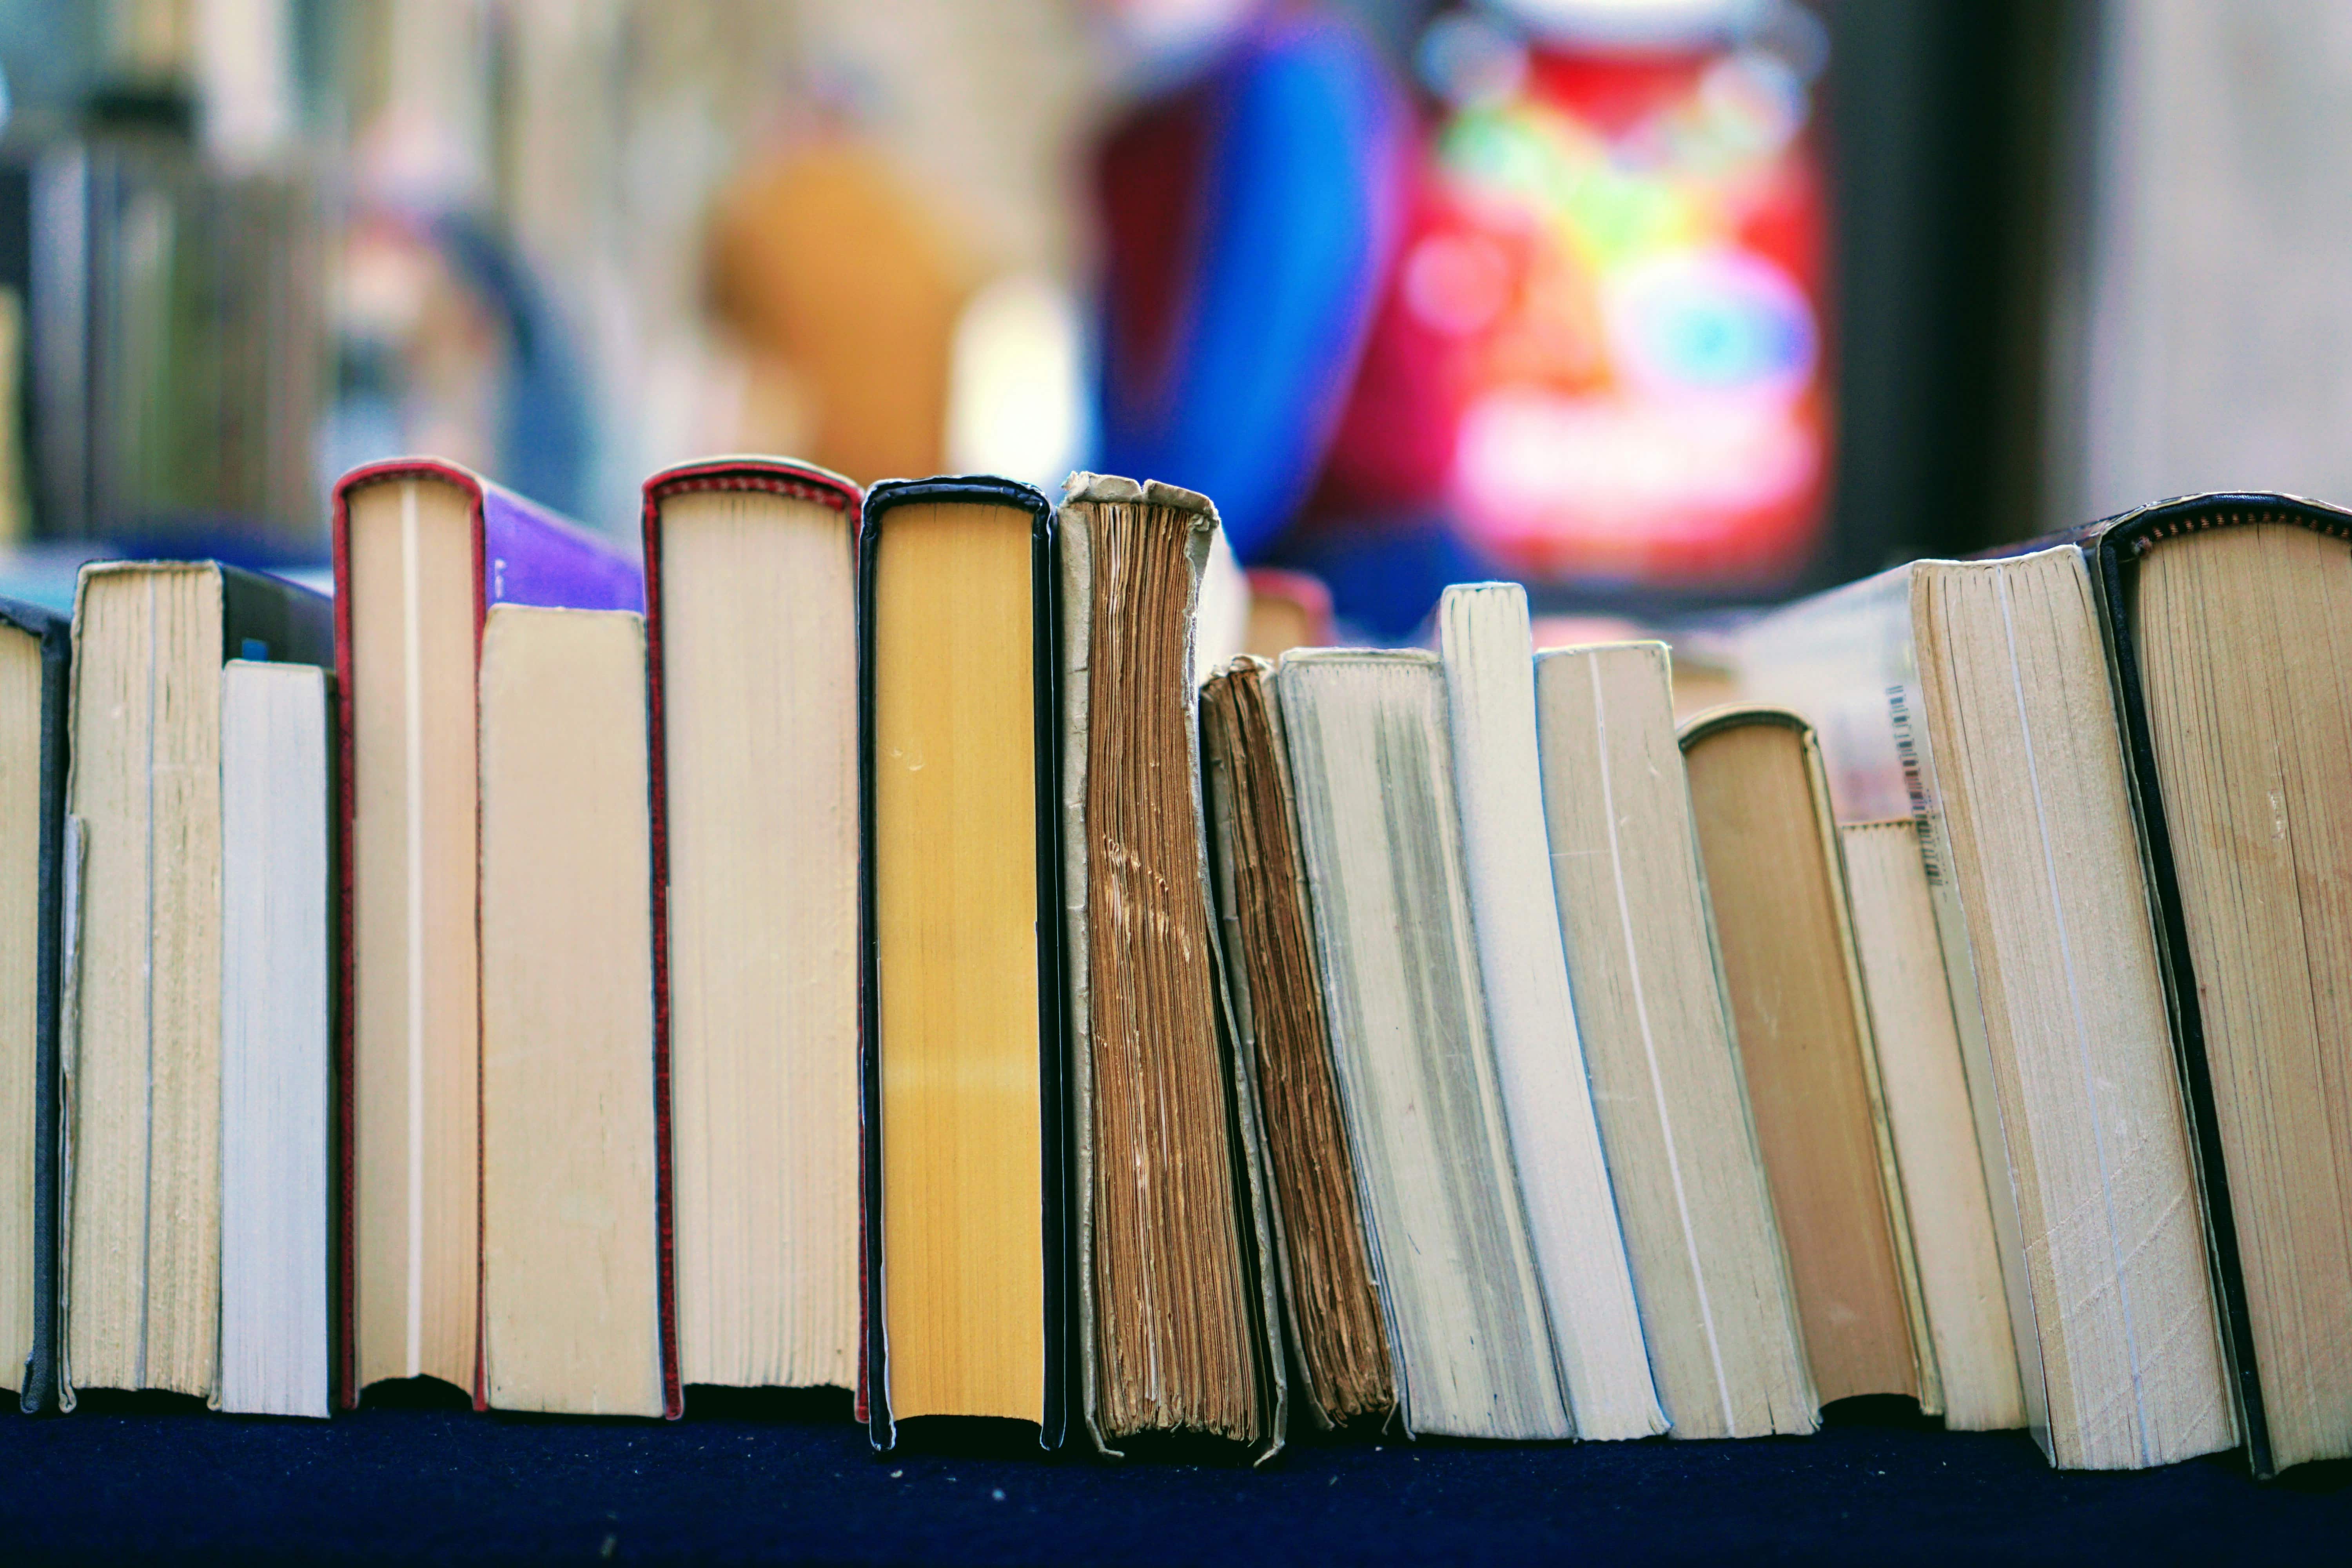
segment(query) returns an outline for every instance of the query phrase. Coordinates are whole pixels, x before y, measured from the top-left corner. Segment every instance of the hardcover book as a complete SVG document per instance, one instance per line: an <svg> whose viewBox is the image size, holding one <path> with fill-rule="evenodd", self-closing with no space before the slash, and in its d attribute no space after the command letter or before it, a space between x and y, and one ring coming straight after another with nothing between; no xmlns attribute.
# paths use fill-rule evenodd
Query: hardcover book
<svg viewBox="0 0 2352 1568"><path fill-rule="evenodd" d="M1209 897L1200 786L1194 658L1202 580L1219 522L1206 498L1173 487L1083 473L1071 476L1059 515L1063 840L1078 1343L1083 1408L1090 1435L1102 1451L1145 1434L1199 1432L1250 1444L1269 1458L1282 1443L1287 1386L1276 1332L1275 1277L1255 1087L1232 1050Z"/></svg>
<svg viewBox="0 0 2352 1568"><path fill-rule="evenodd" d="M861 1109L864 1211L862 1414L877 1450L894 1446L899 1421L925 1415L982 1415L1034 1423L1048 1450L1066 1438L1073 1373L1067 1071L1065 1060L1054 510L1034 487L988 477L883 483L866 495L860 537Z"/></svg>
<svg viewBox="0 0 2352 1568"><path fill-rule="evenodd" d="M732 457L663 470L646 480L644 508L654 898L655 1027L669 1071L667 1166L673 1169L677 1336L683 1384L855 1386L859 1346L857 1088L859 809L856 553L862 491L838 475L787 460Z"/></svg>
<svg viewBox="0 0 2352 1568"><path fill-rule="evenodd" d="M478 658L486 616L494 604L640 611L643 599L639 568L621 552L568 521L452 464L407 458L353 469L337 484L333 509L338 755L337 1130L339 1203L336 1379L339 1404L351 1409L367 1385L387 1378L436 1377L486 1400L481 1352Z"/></svg>
<svg viewBox="0 0 2352 1568"><path fill-rule="evenodd" d="M153 1389L212 1398L218 1394L221 1313L223 956L223 665L236 658L322 665L331 657L331 610L323 596L289 583L208 562L98 563L82 569L77 595L68 808L84 842L71 917L63 1053L60 1405L70 1410L79 1388Z"/></svg>
<svg viewBox="0 0 2352 1568"><path fill-rule="evenodd" d="M1839 849L1814 735L1802 717L1780 709L1732 706L1691 720L1681 735L1717 939L1751 1108L1803 1325L1814 1390L1824 1402L1872 1393L1910 1395L1928 1415L1941 1413L1940 1387L1919 1297L1909 1219L1897 1171Z"/></svg>
<svg viewBox="0 0 2352 1568"><path fill-rule="evenodd" d="M0 1144L12 1152L0 1178L0 1362L16 1369L20 1407L29 1415L44 1407L57 1394L59 1159L61 914L67 882L67 722L71 641L69 619L35 605L0 598Z"/></svg>
<svg viewBox="0 0 2352 1568"><path fill-rule="evenodd" d="M2341 889L2352 879L2352 700L2344 682L2352 633L2352 512L2280 495L2206 495L2159 503L2092 526L2080 541L2102 610L2169 991L2241 1428L2258 1477L2311 1460L2352 1457L2352 1176L2340 1159L2352 1133L2352 942Z"/></svg>

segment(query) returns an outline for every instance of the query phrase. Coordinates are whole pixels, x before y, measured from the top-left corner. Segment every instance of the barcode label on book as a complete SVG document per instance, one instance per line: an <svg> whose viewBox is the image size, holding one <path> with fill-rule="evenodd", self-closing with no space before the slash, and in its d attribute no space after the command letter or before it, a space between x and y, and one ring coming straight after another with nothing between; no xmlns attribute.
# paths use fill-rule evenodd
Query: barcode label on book
<svg viewBox="0 0 2352 1568"><path fill-rule="evenodd" d="M1906 687L1899 684L1885 689L1895 747L1901 763L1913 825L1927 881L1931 887L1941 883L1943 877Z"/></svg>

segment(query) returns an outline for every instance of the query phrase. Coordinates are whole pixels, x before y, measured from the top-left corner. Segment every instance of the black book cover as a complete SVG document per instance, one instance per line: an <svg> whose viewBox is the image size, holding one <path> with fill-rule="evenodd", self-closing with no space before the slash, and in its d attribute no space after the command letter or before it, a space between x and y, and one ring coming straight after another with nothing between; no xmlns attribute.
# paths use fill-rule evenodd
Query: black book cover
<svg viewBox="0 0 2352 1568"><path fill-rule="evenodd" d="M888 1347L884 1303L883 1167L877 1024L878 985L875 923L875 773L873 751L875 578L881 527L889 511L903 504L958 503L1003 506L1027 511L1032 519L1030 567L1034 753L1036 904L1039 1018L1045 1370L1040 1443L1055 1451L1066 1441L1075 1351L1067 1118L1068 1070L1064 1034L1056 617L1058 569L1052 503L1033 486L991 475L882 481L866 495L858 540L857 605L860 818L859 932L862 1342L857 1408L877 1453L893 1447L897 1434L888 1398Z"/></svg>
<svg viewBox="0 0 2352 1568"><path fill-rule="evenodd" d="M42 668L39 777L39 842L37 890L34 1163L35 1327L31 1351L20 1382L20 1406L27 1414L38 1412L55 1397L58 1322L59 1035L65 798L68 753L67 721L70 643L70 619L37 605L0 597L0 620L39 640Z"/></svg>
<svg viewBox="0 0 2352 1568"><path fill-rule="evenodd" d="M334 668L334 626L331 597L284 579L228 565L220 565L224 616L223 658L318 665L331 672Z"/></svg>
<svg viewBox="0 0 2352 1568"><path fill-rule="evenodd" d="M2305 499L2266 493L2211 493L2165 500L2102 521L2045 542L2074 542L2084 550L2100 605L2124 726L2126 769L2158 914L2159 948L2199 1179L2204 1194L2206 1230L2231 1383L2251 1469L2258 1479L2269 1479L2275 1471L2241 1259L2239 1237L2178 875L2162 796L2137 647L2134 616L2138 564L2147 552L2168 539L2215 528L2261 523L2290 523L2340 539L2352 538L2352 512Z"/></svg>

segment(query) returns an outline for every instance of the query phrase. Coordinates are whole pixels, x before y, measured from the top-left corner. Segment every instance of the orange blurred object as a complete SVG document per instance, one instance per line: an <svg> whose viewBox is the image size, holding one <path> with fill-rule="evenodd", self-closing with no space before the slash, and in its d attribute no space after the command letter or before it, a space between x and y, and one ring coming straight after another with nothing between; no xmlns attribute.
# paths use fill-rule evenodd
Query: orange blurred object
<svg viewBox="0 0 2352 1568"><path fill-rule="evenodd" d="M741 342L749 374L736 442L746 450L793 451L862 481L936 472L943 468L952 340L959 313L980 279L975 262L879 152L847 133L826 132L749 164L720 195L711 226L708 266L711 312Z"/></svg>

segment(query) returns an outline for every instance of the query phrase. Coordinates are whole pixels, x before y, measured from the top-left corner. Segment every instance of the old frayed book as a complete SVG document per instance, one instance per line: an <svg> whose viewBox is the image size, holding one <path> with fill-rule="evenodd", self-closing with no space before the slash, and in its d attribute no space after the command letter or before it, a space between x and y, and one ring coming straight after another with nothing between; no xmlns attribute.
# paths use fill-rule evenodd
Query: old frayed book
<svg viewBox="0 0 2352 1568"><path fill-rule="evenodd" d="M1911 1395L1927 1415L1940 1412L1940 1390L1918 1295L1917 1278L1830 806L1815 738L1803 719L1784 710L1736 706L1692 720L1681 731L1695 819L1741 1065L1797 1298L1815 1392L1825 1402L1870 1393Z"/></svg>
<svg viewBox="0 0 2352 1568"><path fill-rule="evenodd" d="M59 1403L69 1410L79 1388L154 1389L210 1397L217 1392L221 1321L223 945L223 664L232 658L322 664L331 657L331 612L324 597L293 584L210 563L112 563L82 569L75 614L69 804L84 840L70 939L76 952L66 1008L61 1307L66 1328Z"/></svg>
<svg viewBox="0 0 2352 1568"><path fill-rule="evenodd" d="M1883 1093L1911 1230L1929 1338L1942 1391L1944 1424L1951 1430L2002 1430L2026 1425L1994 1226L1928 881L1914 822L1906 817L1853 823L1839 828L1855 938L1863 969Z"/></svg>
<svg viewBox="0 0 2352 1568"><path fill-rule="evenodd" d="M220 1359L216 1407L233 1413L326 1417L330 1413L331 1023L331 797L329 694L326 672L312 665L231 659L221 673L222 921Z"/></svg>
<svg viewBox="0 0 2352 1568"><path fill-rule="evenodd" d="M2352 1451L2352 920L2343 891L2352 881L2352 689L2346 680L2352 625L2352 512L2279 496L2208 496L2168 502L2095 526L2081 541L2107 615L2127 742L2173 991L2191 1121L2196 1130L2243 1434L2257 1475Z"/></svg>
<svg viewBox="0 0 2352 1568"><path fill-rule="evenodd" d="M1676 743L1664 645L1637 642L1543 652L1536 657L1536 696L1547 842L1580 1031L1657 1389L1675 1437L1725 1437L1811 1432L1819 1419L1788 1271L1759 1155L1716 954L1681 752Z"/></svg>
<svg viewBox="0 0 2352 1568"><path fill-rule="evenodd" d="M644 516L653 823L656 1027L668 1042L679 1367L685 1384L854 1386L858 1349L856 530L863 492L837 474L764 458L727 458L665 470L646 481Z"/></svg>
<svg viewBox="0 0 2352 1568"><path fill-rule="evenodd" d="M1234 660L1202 688L1202 777L1210 822L1215 906L1238 1050L1257 1089L1286 1336L1303 1379L1297 1391L1314 1421L1326 1428L1391 1410L1396 1399L1389 1344L1371 1266L1355 1161L1349 1148L1331 1047L1271 666L1255 657Z"/></svg>
<svg viewBox="0 0 2352 1568"><path fill-rule="evenodd" d="M1667 1428L1655 1393L1578 1029L1549 856L1534 851L1547 837L1538 757L1532 646L1524 589L1513 583L1449 586L1438 608L1439 647L1447 689L1454 794L1487 1019L1528 1232L1546 1301L1551 1340L1578 1436L1591 1440L1649 1437Z"/></svg>
<svg viewBox="0 0 2352 1568"><path fill-rule="evenodd" d="M657 1211L657 1065L653 1017L650 844L643 626L636 614L505 604L488 610L480 651L481 1090L484 1387L490 1407L572 1415L677 1415L677 1386L667 1341Z"/></svg>
<svg viewBox="0 0 2352 1568"><path fill-rule="evenodd" d="M9 1151L0 1170L0 1372L15 1381L22 1410L36 1413L55 1395L57 1369L59 1053L61 911L67 879L66 782L70 621L40 606L0 598L0 1147Z"/></svg>
<svg viewBox="0 0 2352 1568"><path fill-rule="evenodd" d="M1989 562L1919 562L1774 614L1748 628L1738 651L1742 687L1753 697L1804 710L1820 728L1836 814L1846 822L1913 815L1931 888L2004 1274L2028 1422L2057 1466L2120 1469L2159 1465L2236 1444L2189 1127L2174 1058L2166 985L2097 601L2082 547L2068 542Z"/></svg>
<svg viewBox="0 0 2352 1568"><path fill-rule="evenodd" d="M345 1408L378 1380L432 1376L483 1397L478 1336L481 1309L478 658L488 608L503 603L636 611L643 605L638 567L573 524L455 466L429 459L403 459L356 468L337 484L333 521L340 761L337 1142L341 1188L336 1387Z"/></svg>
<svg viewBox="0 0 2352 1568"><path fill-rule="evenodd" d="M1497 1438L1565 1438L1574 1430L1553 1350L1491 1044L1455 801L1444 674L1435 656L1421 651L1309 650L1286 654L1276 674L1330 1029L1405 1423L1414 1432Z"/></svg>
<svg viewBox="0 0 2352 1568"><path fill-rule="evenodd" d="M1035 1423L1046 1448L1064 1442L1068 1421L1070 1241L1067 1197L1052 510L1041 492L1013 481L975 477L884 483L867 495L860 542L861 857L865 1298L862 1412L877 1449L895 1444L898 1420L929 1415L992 1416Z"/></svg>
<svg viewBox="0 0 2352 1568"><path fill-rule="evenodd" d="M1222 994L1208 908L1192 679L1195 609L1218 519L1205 498L1173 487L1083 473L1071 476L1059 514L1063 839L1078 1345L1083 1409L1096 1446L1111 1454L1130 1438L1156 1433L1197 1433L1250 1444L1269 1458L1282 1444L1285 1378L1272 1329L1274 1282L1252 1083L1236 1076L1221 1034Z"/></svg>

